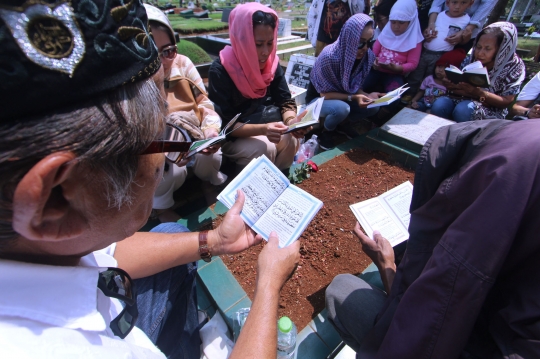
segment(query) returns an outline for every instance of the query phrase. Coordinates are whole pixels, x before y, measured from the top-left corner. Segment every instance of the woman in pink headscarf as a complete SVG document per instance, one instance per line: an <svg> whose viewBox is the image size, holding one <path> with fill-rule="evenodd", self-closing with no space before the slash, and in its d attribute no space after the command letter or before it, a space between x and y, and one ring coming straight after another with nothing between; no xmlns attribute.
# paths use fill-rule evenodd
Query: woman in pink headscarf
<svg viewBox="0 0 540 359"><path fill-rule="evenodd" d="M297 121L295 101L291 97L276 51L278 17L274 10L254 2L237 6L231 13L229 19L231 46L226 46L211 66L209 72L209 98L214 102L216 110L220 115L224 126L238 113L242 114L228 140L222 147L223 155L232 160L242 167L248 164L252 159L264 154L281 169L290 167L298 147L298 139L304 135L304 131L300 131L284 134L289 125Z"/></svg>

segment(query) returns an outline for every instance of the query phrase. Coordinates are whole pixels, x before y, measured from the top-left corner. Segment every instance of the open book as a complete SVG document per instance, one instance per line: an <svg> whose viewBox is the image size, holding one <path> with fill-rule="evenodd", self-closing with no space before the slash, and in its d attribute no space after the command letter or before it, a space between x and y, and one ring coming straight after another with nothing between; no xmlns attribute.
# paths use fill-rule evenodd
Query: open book
<svg viewBox="0 0 540 359"><path fill-rule="evenodd" d="M383 106L387 105L399 99L402 94L410 88L408 87L404 87L408 84L405 84L400 87L394 90L389 92L385 95L384 96L377 99L370 103L367 107L368 108Z"/></svg>
<svg viewBox="0 0 540 359"><path fill-rule="evenodd" d="M450 67L445 68L445 72L448 79L452 82L456 84L461 82L465 82L478 87L486 88L490 86L490 81L488 73L488 70L484 67L480 61L476 61L466 66L461 70L451 64Z"/></svg>
<svg viewBox="0 0 540 359"><path fill-rule="evenodd" d="M369 237L373 239L373 231L376 230L394 246L408 239L409 237L408 229L410 217L409 209L411 203L413 187L409 180L377 197L351 205L350 208L364 230Z"/></svg>
<svg viewBox="0 0 540 359"><path fill-rule="evenodd" d="M256 232L261 235L264 239L268 240L271 232L275 231L278 235L281 248L285 247L297 240L319 210L323 203L312 195L290 183L286 176L264 155L251 161L229 185L218 195L217 199L230 209L235 202L238 188L245 193L245 201L241 215L242 219Z"/></svg>
<svg viewBox="0 0 540 359"><path fill-rule="evenodd" d="M227 132L234 124L241 114L237 114L234 118L232 118L229 122L221 131L217 137L210 138L197 141L193 142L186 157L186 158L198 153L207 148L222 142L226 140L226 136L234 130Z"/></svg>
<svg viewBox="0 0 540 359"><path fill-rule="evenodd" d="M325 97L321 97L316 100L308 105L304 111L297 116L299 117L303 116L300 121L289 126L289 129L284 132L285 133L293 132L302 128L308 127L319 123L319 117L322 106Z"/></svg>

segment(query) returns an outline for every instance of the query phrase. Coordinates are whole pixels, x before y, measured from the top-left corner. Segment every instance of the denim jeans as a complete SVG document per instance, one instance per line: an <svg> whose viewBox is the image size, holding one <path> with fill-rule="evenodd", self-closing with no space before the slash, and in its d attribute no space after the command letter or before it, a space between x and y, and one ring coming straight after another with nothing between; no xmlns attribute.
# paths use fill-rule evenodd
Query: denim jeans
<svg viewBox="0 0 540 359"><path fill-rule="evenodd" d="M421 99L417 101L418 108L415 109L415 110L423 112L427 112L426 111L428 108L424 100L424 98L421 98Z"/></svg>
<svg viewBox="0 0 540 359"><path fill-rule="evenodd" d="M444 96L436 99L433 104L431 110L431 114L444 118L453 120L457 122L464 122L471 121L475 106L474 102L467 100L463 100L455 104L453 100L448 97Z"/></svg>
<svg viewBox="0 0 540 359"><path fill-rule="evenodd" d="M356 101L347 102L340 100L324 100L321 109L319 117L324 118L324 128L329 131L334 131L338 126L342 122L350 115L350 121L355 122L361 119L375 115L379 109L378 107L369 109L360 107Z"/></svg>
<svg viewBox="0 0 540 359"><path fill-rule="evenodd" d="M139 312L139 316L136 324L168 358L200 358L200 343L198 315L197 310L196 283L197 262L187 264L172 268L148 277L134 280L134 284L137 295L137 304ZM150 232L169 233L190 232L185 226L177 223L164 223L153 228Z"/></svg>

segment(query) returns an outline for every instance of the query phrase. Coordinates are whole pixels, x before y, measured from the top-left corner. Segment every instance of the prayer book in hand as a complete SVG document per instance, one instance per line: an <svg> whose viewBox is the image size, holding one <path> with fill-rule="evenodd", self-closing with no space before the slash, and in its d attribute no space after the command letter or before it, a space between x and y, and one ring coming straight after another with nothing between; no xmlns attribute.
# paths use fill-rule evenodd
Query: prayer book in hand
<svg viewBox="0 0 540 359"><path fill-rule="evenodd" d="M234 124L241 114L237 114L234 118L230 120L228 124L221 130L218 136L193 142L186 157L190 157L195 154L200 152L210 147L225 141L227 135L235 130L228 131Z"/></svg>
<svg viewBox="0 0 540 359"><path fill-rule="evenodd" d="M452 65L444 69L447 77L452 83L457 84L461 82L465 82L477 87L486 88L490 87L490 81L488 73L488 70L484 67L480 61L476 61L466 66L462 70Z"/></svg>
<svg viewBox="0 0 540 359"><path fill-rule="evenodd" d="M351 210L366 233L368 237L373 238L373 231L376 230L394 246L408 239L409 237L408 229L410 217L409 209L411 203L413 187L409 180L377 197L354 204L350 206Z"/></svg>
<svg viewBox="0 0 540 359"><path fill-rule="evenodd" d="M309 104L303 112L296 117L301 119L301 120L289 126L289 129L284 132L285 133L293 132L303 128L305 128L319 123L319 119L320 111L325 97L321 97Z"/></svg>
<svg viewBox="0 0 540 359"><path fill-rule="evenodd" d="M251 161L229 185L218 195L217 199L230 209L234 205L238 189L242 190L245 195L245 202L241 214L242 220L267 241L274 230L279 235L279 245L282 249L297 240L323 205L321 201L305 191L290 183L289 179L264 155Z"/></svg>
<svg viewBox="0 0 540 359"><path fill-rule="evenodd" d="M409 89L409 87L404 87L408 84L405 84L400 87L394 90L387 93L383 96L375 100L368 105L367 108L371 108L376 107L388 105L397 100L401 97L401 95Z"/></svg>

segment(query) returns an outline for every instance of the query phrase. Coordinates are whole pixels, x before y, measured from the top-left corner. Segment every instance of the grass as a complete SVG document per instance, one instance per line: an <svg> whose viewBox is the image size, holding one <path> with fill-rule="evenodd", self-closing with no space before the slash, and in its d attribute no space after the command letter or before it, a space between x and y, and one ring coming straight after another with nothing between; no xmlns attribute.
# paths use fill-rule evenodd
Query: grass
<svg viewBox="0 0 540 359"><path fill-rule="evenodd" d="M518 45L517 47L521 49L526 49L531 50L531 55L533 56L535 55L539 45L540 45L540 38L531 38L519 37L518 40Z"/></svg>
<svg viewBox="0 0 540 359"><path fill-rule="evenodd" d="M309 45L312 43L308 41L299 41L297 42L289 43L281 45L278 45L277 51L278 50L285 50L285 49L297 47L305 45Z"/></svg>
<svg viewBox="0 0 540 359"><path fill-rule="evenodd" d="M176 14L171 14L168 16L172 26L174 30L182 34L190 34L204 32L215 31L219 31L223 30L228 29L228 24L220 21L221 17L221 13L210 14L212 19L212 20L203 21L193 18L186 19ZM218 16L219 20L214 17Z"/></svg>
<svg viewBox="0 0 540 359"><path fill-rule="evenodd" d="M212 60L208 54L199 46L189 41L185 40L181 41L177 44L178 46L178 53L187 56L195 65L205 63L211 62Z"/></svg>

